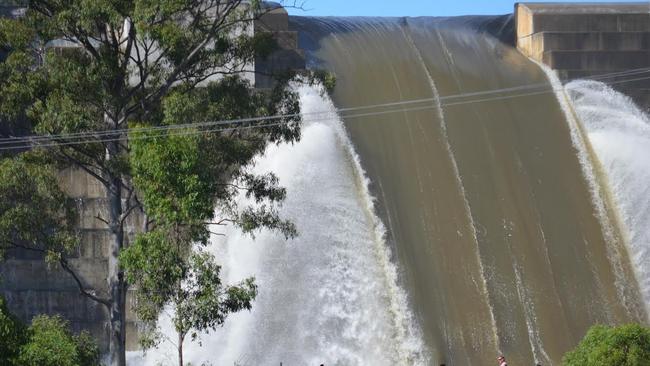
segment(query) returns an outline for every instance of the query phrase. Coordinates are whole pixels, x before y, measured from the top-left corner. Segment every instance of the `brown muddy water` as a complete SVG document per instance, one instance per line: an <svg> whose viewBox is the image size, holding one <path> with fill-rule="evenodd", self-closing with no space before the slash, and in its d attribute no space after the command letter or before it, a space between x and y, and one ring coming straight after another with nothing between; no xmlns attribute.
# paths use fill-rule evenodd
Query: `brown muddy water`
<svg viewBox="0 0 650 366"><path fill-rule="evenodd" d="M648 323L646 312L616 219L606 220L598 212L591 184L601 184L599 177L587 176L572 138L569 122L543 70L503 41L511 20L503 17L465 17L461 18L292 18L292 26L301 33L301 45L307 49L311 66L330 70L338 77L333 99L338 109L414 100L424 101L372 108L387 114L344 118L345 125L370 181L378 213L385 226L395 262L434 365L493 365L498 354L505 354L512 365L559 364L563 353L575 346L592 324Z"/></svg>

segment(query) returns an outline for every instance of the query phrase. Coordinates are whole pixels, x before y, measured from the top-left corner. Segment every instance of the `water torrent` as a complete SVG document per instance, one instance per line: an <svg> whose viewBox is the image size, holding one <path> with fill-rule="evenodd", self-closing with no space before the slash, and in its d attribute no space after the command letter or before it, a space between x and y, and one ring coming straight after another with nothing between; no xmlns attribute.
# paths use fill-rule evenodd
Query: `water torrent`
<svg viewBox="0 0 650 366"><path fill-rule="evenodd" d="M300 87L302 111L306 114L319 113L306 117L302 140L294 145L273 146L256 162L255 170L259 172L274 171L289 194L281 212L296 223L301 236L287 243L275 233L265 232L257 234L255 240L234 229L226 230L226 237L214 237L210 248L224 266L226 282L236 282L248 276L255 276L261 291L251 312L232 315L224 327L201 337L202 348L195 343L186 342L186 359L196 365L208 361L215 365L317 365L322 363L328 365L427 365L428 358L417 324L408 308L406 294L398 285L398 273L390 258L391 254L384 239L384 227L374 214L373 201L368 192L367 181L341 122L335 113L331 102L318 88ZM150 352L138 362L148 366L174 359L174 346L165 342L159 349ZM173 332L168 320L163 318L160 323L167 334Z"/></svg>
<svg viewBox="0 0 650 366"><path fill-rule="evenodd" d="M460 97L427 110L413 108L426 103L405 106L397 114L343 119L371 183L370 190L377 198L377 213L387 226L387 237L395 253L416 318L420 320L424 341L431 350L433 365L452 364L490 365L501 352L514 364L558 364L563 354L580 340L590 326L596 323L618 324L633 321L647 322L641 295L622 240L612 244L609 232L623 232L616 219L604 225L582 157L574 143L574 130L545 72L506 43L513 19L505 17L408 18L293 18L293 27L301 33L301 45L307 49L311 65L332 70L339 80L333 98L338 108L429 98L435 103L455 95L477 95L492 90L518 90L533 85L545 85L546 93L499 92L482 98ZM611 206L602 206L607 218L617 216Z"/></svg>
<svg viewBox="0 0 650 366"><path fill-rule="evenodd" d="M607 183L611 190L628 237L628 248L646 305L650 303L650 269L647 265L650 255L650 206L647 201L650 188L647 184L650 180L650 121L647 114L643 112L627 97L602 83L593 81L574 81L565 86L572 101L576 112L600 163L605 171Z"/></svg>
<svg viewBox="0 0 650 366"><path fill-rule="evenodd" d="M626 228L622 226L616 205L613 201L609 182L600 160L595 152L587 131L585 129L581 116L576 113L576 108L566 92L555 72L544 65L540 65L549 78L557 99L563 110L571 133L572 142L578 154L583 174L588 184L592 197L592 201L607 244L608 257L613 269L615 277L615 283L619 298L628 312L632 313L638 318L642 319L646 316L638 298L638 284L633 273L635 269L630 266L629 257L625 245L628 241Z"/></svg>
<svg viewBox="0 0 650 366"><path fill-rule="evenodd" d="M307 50L308 66L328 69L337 76L337 86L330 99L317 88L303 86L299 89L306 122L302 141L292 146L271 146L254 167L259 172L275 171L289 194L281 212L296 222L301 235L290 243L270 232L260 232L254 240L230 228L224 237L214 237L210 248L224 267L226 283L255 275L261 291L252 311L231 316L224 327L201 337L202 347L187 342L186 359L194 364L248 365L493 365L498 354L505 354L512 365L559 364L564 353L575 346L593 324L647 323L650 298L650 269L645 265L650 255L650 205L644 204L650 172L650 129L647 118L627 98L596 82L573 82L565 90L553 73L527 59L508 44L514 21L509 17L401 18L344 18L292 17L290 26L300 34L300 46ZM132 355L135 364L150 365L174 358L171 344L142 356ZM373 105L359 114L334 111ZM521 92L531 86L542 86L536 93ZM309 118L324 109L328 115ZM160 326L170 329L164 316ZM393 104L417 99L417 103Z"/></svg>

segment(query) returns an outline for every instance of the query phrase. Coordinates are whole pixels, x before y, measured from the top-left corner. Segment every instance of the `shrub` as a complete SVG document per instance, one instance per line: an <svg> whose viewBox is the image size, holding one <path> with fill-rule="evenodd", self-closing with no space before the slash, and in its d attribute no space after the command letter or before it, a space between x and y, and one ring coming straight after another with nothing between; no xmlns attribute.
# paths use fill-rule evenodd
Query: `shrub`
<svg viewBox="0 0 650 366"><path fill-rule="evenodd" d="M25 366L94 366L99 365L99 352L98 348L88 334L83 331L80 336L75 336L71 333L67 322L59 316L53 316L39 315L33 319L31 326L27 329L28 337L27 342L20 347L17 364Z"/></svg>
<svg viewBox="0 0 650 366"><path fill-rule="evenodd" d="M609 366L613 365L622 366L646 366L650 365L650 329L641 326L636 324L630 324L617 327L612 327L601 325L597 325L592 327L577 347L572 351L567 353L562 361L565 366Z"/></svg>

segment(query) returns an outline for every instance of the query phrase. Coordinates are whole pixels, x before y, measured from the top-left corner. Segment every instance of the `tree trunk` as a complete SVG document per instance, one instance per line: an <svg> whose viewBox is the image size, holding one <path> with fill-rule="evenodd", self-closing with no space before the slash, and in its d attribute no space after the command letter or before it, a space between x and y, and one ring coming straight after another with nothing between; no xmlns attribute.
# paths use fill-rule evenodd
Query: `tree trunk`
<svg viewBox="0 0 650 366"><path fill-rule="evenodd" d="M123 272L120 268L118 258L124 244L124 232L121 220L123 211L122 200L122 186L120 173L108 172L106 179L109 183L107 191L107 196L109 207L109 216L108 220L111 238L108 259L108 275L107 279L111 302L109 318L110 324L110 335L109 354L111 366L125 366L125 334L126 312L126 285ZM106 161L108 166L120 155L120 142L107 142L106 147ZM107 122L111 126L116 125L107 117Z"/></svg>
<svg viewBox="0 0 650 366"><path fill-rule="evenodd" d="M183 346L184 336L180 333L178 333L178 356L179 366L183 366Z"/></svg>

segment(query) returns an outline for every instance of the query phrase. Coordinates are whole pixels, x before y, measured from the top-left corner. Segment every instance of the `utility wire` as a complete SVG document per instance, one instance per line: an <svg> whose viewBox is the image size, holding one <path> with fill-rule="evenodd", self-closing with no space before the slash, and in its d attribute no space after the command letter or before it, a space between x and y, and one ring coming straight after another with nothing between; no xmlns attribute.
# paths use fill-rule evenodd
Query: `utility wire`
<svg viewBox="0 0 650 366"><path fill-rule="evenodd" d="M323 122L339 118L344 119L352 119L356 118L406 112L419 111L437 108L437 105L429 104L424 106L416 107L392 109L382 111L361 113L345 115L337 115L336 110L324 112L319 112L319 114L328 114L323 118L309 119L305 121L306 123ZM76 145L88 143L112 142L128 140L137 140L150 139L164 136L163 132L168 130L157 130L162 133L155 135L137 135L128 137L124 135L118 137L99 139L101 140L85 140L43 143L39 143L35 146L44 148L51 147ZM262 125L239 126L223 128L217 125L203 130L198 130L187 128L174 133L174 136L189 136L202 134L206 133L221 132L236 130L243 130L286 125L288 122L276 122ZM465 101L441 103L441 107L451 106L470 103L476 103L499 100L510 99L518 97L529 96L545 94L555 90L553 89L546 89L548 90L487 98ZM12 150L20 147L12 146L10 147L0 147L0 151L5 150ZM641 78L632 79L627 81L632 81L650 79L650 76ZM22 146L23 149L29 146Z"/></svg>
<svg viewBox="0 0 650 366"><path fill-rule="evenodd" d="M321 111L308 113L286 114L239 119L204 122L185 124L147 127L130 129L122 129L95 131L89 131L74 133L31 136L4 138L0 138L0 145L9 144L15 144L21 142L36 142L40 140L50 140L58 138L63 138L68 139L86 137L99 137L107 135L112 136L123 133L131 132L144 132L160 130L168 130L207 127L217 125L225 125L239 123L257 122L292 117L314 115L329 113L329 111ZM470 92L444 96L440 97L440 102L451 101L476 96L505 93L514 91L535 90L546 92L552 91L547 83L539 83L514 87L488 90L476 92ZM422 103L435 102L434 98L417 99L362 106L336 109L337 113L367 109L371 109ZM598 75L594 78L602 79L646 73L650 72L650 68L645 68ZM630 80L622 80L609 83L611 84L634 81L641 79L634 79ZM512 97L531 95L536 94L517 94ZM449 105L464 104L465 100L463 103L454 103ZM475 102L475 100L467 100L467 102Z"/></svg>
<svg viewBox="0 0 650 366"><path fill-rule="evenodd" d="M47 147L64 146L89 143L96 143L138 139L155 138L162 135L125 136L126 133L161 132L179 130L175 135L185 135L202 134L208 132L230 131L236 129L250 129L277 126L290 123L285 121L280 122L221 128L214 128L221 126L265 121L300 116L331 115L324 119L306 119L306 122L314 122L330 120L332 114L337 114L338 118L347 119L410 111L424 110L434 108L434 104L422 107L390 109L378 112L372 112L353 114L345 114L341 112L360 111L367 109L374 109L403 106L435 101L434 97L418 99L338 109L331 111L325 111L296 114L289 114L261 117L175 125L105 131L91 131L69 134L34 136L29 136L17 138L0 138L0 150L11 150L25 148L35 145L39 147ZM515 87L489 90L451 95L440 97L440 106L450 106L499 100L543 94L558 91L545 84L533 84ZM599 75L593 78L606 79L616 77L637 75L650 72L650 68L645 68ZM631 79L612 81L609 85L650 79L650 75ZM528 93L519 93L508 95L497 95L493 97L471 99L470 97L482 96L530 90ZM209 127L205 129L196 131L186 131L190 128ZM73 139L77 141L57 141L58 139L67 140Z"/></svg>
<svg viewBox="0 0 650 366"><path fill-rule="evenodd" d="M132 132L143 132L161 130L168 130L205 127L217 125L225 125L239 123L255 122L292 117L328 113L330 111L323 111L321 112L315 112L299 114L288 114L260 117L231 120L227 120L174 125L146 127L142 128L95 131L88 131L76 133L31 136L8 138L0 138L0 145L13 144L24 142L29 142L33 143L42 140L52 140L58 138L62 138L69 139L87 137L99 137L107 135L112 136L123 133ZM469 97L494 94L499 94L514 91L533 90L537 89L544 92L553 91L548 89L548 84L540 83L508 88L496 89L482 91L457 94L440 97L441 102L449 100L461 99ZM381 108L393 106L415 104L435 101L433 98L418 99L394 102L338 109L337 113L367 109ZM598 79L605 79L614 77L627 76L650 72L650 68L638 69L599 75ZM631 80L622 80L609 83L611 84L639 80L641 79L635 79ZM514 97L536 94L515 94ZM461 103L454 103L449 105L464 104L465 100ZM468 100L465 102L475 102L475 100Z"/></svg>
<svg viewBox="0 0 650 366"><path fill-rule="evenodd" d="M222 132L236 130L243 130L286 125L288 122L277 122L261 125L240 126L230 127L215 127L201 130L191 129L180 130L174 133L174 136L188 136L216 132ZM128 138L124 135L113 138L107 138L99 140L84 140L64 142L38 143L35 147L45 147L66 146L90 143L109 142L123 141ZM343 118L357 118L361 117L382 115L410 111L417 111L437 108L434 104L419 107L404 108L374 112L361 113L346 116ZM330 121L339 118L335 111L322 112L322 114L330 114L324 118L310 119L306 121L307 123L322 122ZM129 140L137 140L150 139L165 136L163 133L156 135L137 135L128 137ZM5 150L13 150L21 147L12 146L8 147L0 147L0 151ZM166 132L166 130L162 130L157 132ZM21 146L24 148L29 146Z"/></svg>
<svg viewBox="0 0 650 366"><path fill-rule="evenodd" d="M76 145L90 143L112 142L116 141L148 139L163 136L163 133L155 135L150 135L132 136L128 137L124 135L116 137L99 139L88 139L73 141L65 141L61 142L53 141L46 143L36 142L36 147L51 147ZM238 129L251 129L278 126L287 124L287 122L278 122L262 125L241 126L222 128L213 127L201 130L188 130L188 127L182 126L178 128L179 132L173 134L177 136L185 136L216 132L230 131ZM422 107L403 108L387 110L378 112L371 112L347 115L336 115L336 117L329 116L325 118L307 120L308 123L315 122L328 121L337 118L343 118L347 119L396 113L432 109L436 107L435 105L427 105ZM464 101L459 102L441 103L441 106L451 106L455 105L508 99L525 96L538 95L548 93L553 90L542 91L505 96ZM30 144L18 146L0 147L0 150L11 150L30 147ZM319 112L319 114L336 114L336 110L335 111ZM650 77L632 79L629 81L650 79ZM165 132L167 129L153 132Z"/></svg>

